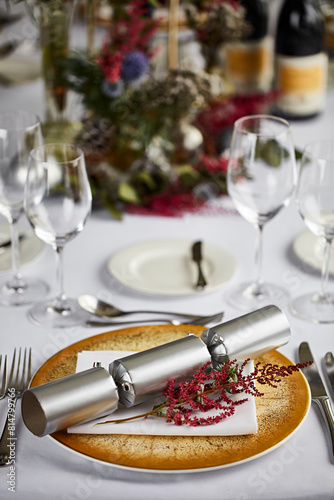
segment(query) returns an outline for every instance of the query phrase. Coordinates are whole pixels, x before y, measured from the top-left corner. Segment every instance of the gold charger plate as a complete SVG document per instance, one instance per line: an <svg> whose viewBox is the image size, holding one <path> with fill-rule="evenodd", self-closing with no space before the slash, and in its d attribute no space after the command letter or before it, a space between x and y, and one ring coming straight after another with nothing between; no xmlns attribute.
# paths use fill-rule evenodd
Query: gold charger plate
<svg viewBox="0 0 334 500"><path fill-rule="evenodd" d="M120 467L153 472L195 472L199 470L209 470L238 464L255 458L271 450L281 444L294 433L307 415L311 399L308 385L302 373L298 372L282 380L277 389L261 385L260 390L266 394L256 400L258 427L258 433L253 435L235 436L166 436L69 434L65 431L60 431L50 435L53 440L71 450L87 457ZM203 330L202 326L145 325L118 330L97 335L73 344L56 354L43 364L33 378L31 386L36 386L75 373L77 353L84 350L117 350L140 351L178 339L190 332L200 336ZM259 357L259 361L282 365L292 364L292 362L276 350Z"/></svg>

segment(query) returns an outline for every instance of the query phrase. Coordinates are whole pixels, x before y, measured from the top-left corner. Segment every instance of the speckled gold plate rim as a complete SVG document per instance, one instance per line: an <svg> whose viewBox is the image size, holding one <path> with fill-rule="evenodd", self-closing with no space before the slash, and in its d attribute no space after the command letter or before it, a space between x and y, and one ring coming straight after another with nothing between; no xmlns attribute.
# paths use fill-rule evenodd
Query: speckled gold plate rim
<svg viewBox="0 0 334 500"><path fill-rule="evenodd" d="M53 441L69 450L93 460L124 469L161 473L183 473L207 471L244 463L271 451L291 437L304 420L308 412L311 400L309 388L306 380L301 372L296 372L291 376L283 379L276 389L265 386L259 386L264 396L256 399L258 433L253 435L235 436L155 436L69 434L65 431L56 432L50 436ZM34 376L31 386L36 386L57 379L75 372L77 353L84 350L116 350L139 351L181 338L190 332L200 336L203 330L202 326L146 325L103 333L80 341L60 351L44 363ZM284 365L293 364L290 360L277 351L272 351L258 359L263 362Z"/></svg>

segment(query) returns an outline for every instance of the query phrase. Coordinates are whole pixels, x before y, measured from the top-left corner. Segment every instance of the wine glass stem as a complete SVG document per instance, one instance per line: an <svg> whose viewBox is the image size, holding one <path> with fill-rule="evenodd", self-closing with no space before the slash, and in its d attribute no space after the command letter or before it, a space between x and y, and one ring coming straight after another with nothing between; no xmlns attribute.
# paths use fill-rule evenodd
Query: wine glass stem
<svg viewBox="0 0 334 500"><path fill-rule="evenodd" d="M254 289L254 293L257 294L261 293L261 286L263 282L262 279L262 265L263 243L263 225L259 223L256 227L257 231L257 236L255 254L255 267L257 271L256 279Z"/></svg>
<svg viewBox="0 0 334 500"><path fill-rule="evenodd" d="M64 292L64 283L63 260L63 246L58 246L55 248L56 256L56 266L57 278L58 288L59 292L57 297L55 300L55 308L59 310L60 312L65 309L66 296Z"/></svg>
<svg viewBox="0 0 334 500"><path fill-rule="evenodd" d="M328 294L327 289L329 273L329 267L331 252L331 248L332 240L330 239L326 239L324 258L323 260L321 274L320 296L325 299Z"/></svg>
<svg viewBox="0 0 334 500"><path fill-rule="evenodd" d="M19 265L20 261L19 252L19 244L17 224L17 220L13 220L10 224L11 242L12 269L12 277L10 281L10 287L17 290L24 287L24 283L21 275L19 271Z"/></svg>

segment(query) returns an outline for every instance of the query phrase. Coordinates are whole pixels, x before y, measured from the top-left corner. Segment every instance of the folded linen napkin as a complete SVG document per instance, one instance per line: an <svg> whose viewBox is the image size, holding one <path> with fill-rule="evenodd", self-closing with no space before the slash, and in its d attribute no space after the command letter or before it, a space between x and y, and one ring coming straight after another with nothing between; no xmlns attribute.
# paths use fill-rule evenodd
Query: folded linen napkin
<svg viewBox="0 0 334 500"><path fill-rule="evenodd" d="M244 404L235 407L235 414L214 425L193 427L184 425L182 426L177 426L160 418L149 417L122 423L116 424L111 423L102 425L94 425L98 422L119 419L137 415L151 410L154 405L164 401L163 395L158 399L149 401L137 406L130 408L125 408L122 404L117 411L105 417L71 427L66 431L70 433L95 434L126 434L149 435L196 436L211 436L216 435L227 436L236 435L255 434L257 430L256 410L254 397L243 394L230 396L236 399L249 399ZM94 362L100 362L102 366L108 370L109 364L114 360L134 353L126 351L83 351L78 354L76 371L78 372L91 368ZM253 363L249 362L245 369L245 374L250 373L253 368ZM212 410L207 412L203 416L215 415L218 410Z"/></svg>

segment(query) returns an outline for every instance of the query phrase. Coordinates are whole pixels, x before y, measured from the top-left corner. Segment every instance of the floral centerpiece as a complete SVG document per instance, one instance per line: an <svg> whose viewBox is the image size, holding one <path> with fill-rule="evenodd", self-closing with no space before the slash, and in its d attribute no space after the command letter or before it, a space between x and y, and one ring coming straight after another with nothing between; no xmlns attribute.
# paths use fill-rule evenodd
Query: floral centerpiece
<svg viewBox="0 0 334 500"><path fill-rule="evenodd" d="M129 1L113 0L113 18L101 48L97 53L76 52L69 56L63 64L65 85L80 95L85 109L85 116L82 121L82 129L75 140L84 151L95 202L102 202L118 218L125 208L132 211L151 211L166 215L178 215L184 211L198 209L210 197L226 193L226 158L220 156L219 131L205 125L216 114L222 115L224 109L231 110L231 97L214 95L210 76L207 72L199 74L183 69L170 69L164 76L157 76L152 67L153 52L151 41L159 26L159 20L152 16L152 4L156 5L163 2L138 0ZM187 8L189 25L195 29L201 41L209 69L214 63L214 53L219 44L232 37L240 37L248 28L243 20L244 12L237 0L191 1ZM255 112L262 111L267 101L260 96L252 98L250 107ZM247 104L233 101L233 118L243 115Z"/></svg>

